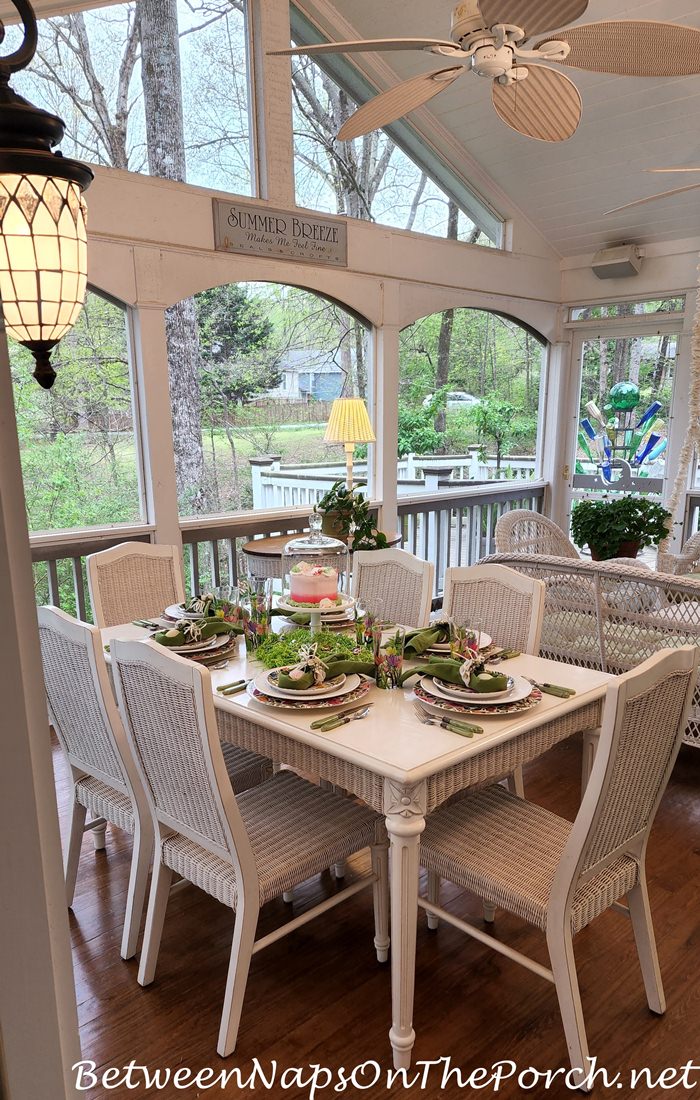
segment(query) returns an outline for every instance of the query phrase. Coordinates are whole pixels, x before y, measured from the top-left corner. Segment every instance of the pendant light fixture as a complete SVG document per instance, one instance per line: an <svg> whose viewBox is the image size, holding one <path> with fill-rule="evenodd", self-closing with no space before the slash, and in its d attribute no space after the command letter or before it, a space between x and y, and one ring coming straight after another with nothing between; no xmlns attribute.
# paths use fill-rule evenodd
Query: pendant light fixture
<svg viewBox="0 0 700 1100"><path fill-rule="evenodd" d="M83 306L87 282L86 205L82 196L94 177L89 167L54 150L63 138L65 126L59 118L29 103L9 87L11 75L29 65L37 48L37 21L29 0L12 0L24 24L24 41L16 51L0 60L0 292L7 333L31 351L37 364L33 375L42 387L50 389L56 376L50 361L51 350L73 326ZM0 42L4 37L4 29L0 23Z"/></svg>

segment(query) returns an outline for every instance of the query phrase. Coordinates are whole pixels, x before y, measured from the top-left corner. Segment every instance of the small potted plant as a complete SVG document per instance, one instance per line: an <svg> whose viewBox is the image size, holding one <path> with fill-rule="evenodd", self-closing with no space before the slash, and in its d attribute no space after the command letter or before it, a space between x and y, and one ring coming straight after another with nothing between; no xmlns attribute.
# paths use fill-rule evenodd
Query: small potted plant
<svg viewBox="0 0 700 1100"><path fill-rule="evenodd" d="M362 493L347 488L343 480L339 480L332 485L314 508L323 515L323 533L347 542L352 535L352 549L382 549L387 547L387 536L377 530L369 509L369 503Z"/></svg>
<svg viewBox="0 0 700 1100"><path fill-rule="evenodd" d="M647 496L631 495L601 498L589 498L578 501L572 511L572 534L574 542L580 548L587 544L593 560L605 560L618 557L636 557L639 550L647 545L656 546L668 535L671 513L660 504Z"/></svg>

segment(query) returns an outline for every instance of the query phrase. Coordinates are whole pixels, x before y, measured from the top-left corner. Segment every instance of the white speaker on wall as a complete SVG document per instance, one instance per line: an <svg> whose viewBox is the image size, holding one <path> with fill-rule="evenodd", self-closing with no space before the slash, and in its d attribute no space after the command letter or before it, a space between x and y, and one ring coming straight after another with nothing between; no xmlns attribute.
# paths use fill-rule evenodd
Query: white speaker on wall
<svg viewBox="0 0 700 1100"><path fill-rule="evenodd" d="M593 273L600 279L626 278L638 275L643 262L643 251L636 245L621 245L598 251L593 257L592 268Z"/></svg>

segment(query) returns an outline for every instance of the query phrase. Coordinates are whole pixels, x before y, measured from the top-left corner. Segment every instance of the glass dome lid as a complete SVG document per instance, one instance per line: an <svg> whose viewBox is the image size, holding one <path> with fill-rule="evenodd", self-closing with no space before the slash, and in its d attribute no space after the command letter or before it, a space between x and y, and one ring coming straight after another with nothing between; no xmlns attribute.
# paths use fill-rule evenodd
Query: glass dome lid
<svg viewBox="0 0 700 1100"><path fill-rule="evenodd" d="M324 535L321 530L323 519L320 513L314 512L309 516L309 532L290 540L284 547L284 555L288 557L311 559L338 557L338 569L344 569L348 554L348 547L343 541ZM331 564L330 561L322 564Z"/></svg>

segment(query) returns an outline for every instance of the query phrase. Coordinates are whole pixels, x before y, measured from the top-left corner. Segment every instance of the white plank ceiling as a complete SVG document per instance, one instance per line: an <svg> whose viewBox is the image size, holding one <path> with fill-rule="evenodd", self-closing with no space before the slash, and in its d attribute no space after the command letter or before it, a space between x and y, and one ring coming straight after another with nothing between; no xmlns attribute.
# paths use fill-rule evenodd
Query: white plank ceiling
<svg viewBox="0 0 700 1100"><path fill-rule="evenodd" d="M489 82L468 72L423 109L421 129L432 116L456 140L523 212L562 256L580 255L623 240L643 244L700 235L700 189L603 218L604 211L632 200L690 183L700 183L699 175L650 175L644 169L659 166L700 165L700 75L679 79L646 79L586 73L562 65L562 71L577 83L583 99L583 119L576 134L567 142L550 144L528 139L510 130L493 112ZM336 0L335 7L360 38L419 36L449 37L451 0ZM612 19L650 19L700 27L699 0L592 0L580 23ZM396 81L440 67L443 60L424 53L382 53L381 57L383 77L396 73ZM353 57L375 81L368 54Z"/></svg>

